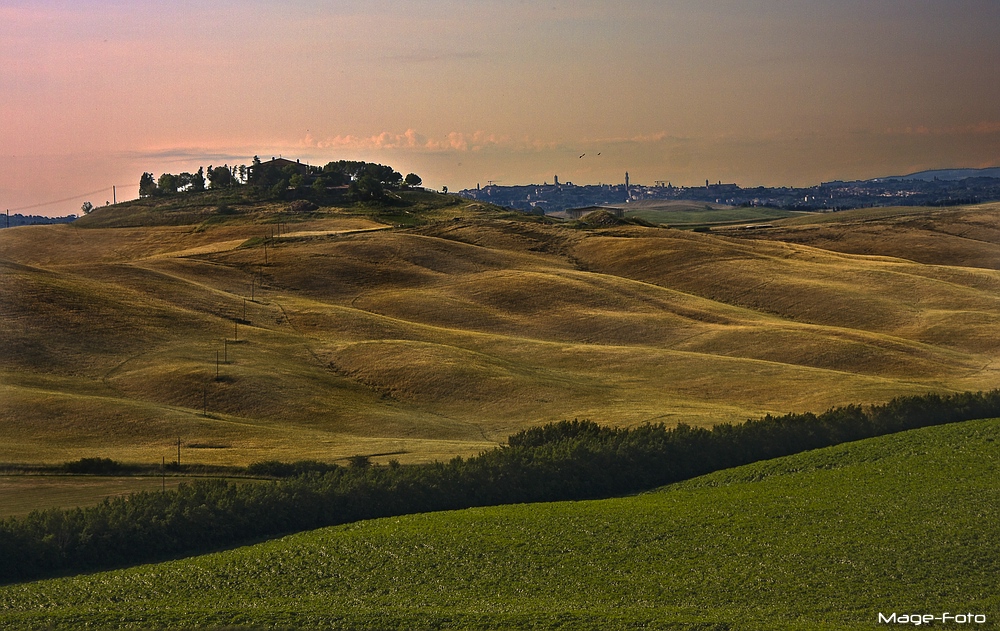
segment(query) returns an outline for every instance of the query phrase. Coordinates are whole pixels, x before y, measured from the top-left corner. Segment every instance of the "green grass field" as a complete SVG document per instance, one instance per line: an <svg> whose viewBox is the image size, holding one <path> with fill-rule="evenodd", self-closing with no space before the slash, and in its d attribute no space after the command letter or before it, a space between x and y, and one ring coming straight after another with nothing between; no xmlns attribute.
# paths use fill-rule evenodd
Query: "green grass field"
<svg viewBox="0 0 1000 631"><path fill-rule="evenodd" d="M0 627L18 629L249 627L311 629L633 629L821 630L878 629L877 613L933 614L968 612L987 616L988 624L942 628L995 628L1000 606L995 580L1000 562L1000 471L996 466L1000 419L923 429L815 451L720 472L639 496L609 500L496 507L377 520L300 534L246 548L151 566L0 588Z"/></svg>
<svg viewBox="0 0 1000 631"><path fill-rule="evenodd" d="M679 227L687 227L767 222L780 219L804 217L810 217L816 214L761 207L734 207L717 204L675 201L642 200L619 206L626 211L626 216L640 218L655 224L662 224Z"/></svg>

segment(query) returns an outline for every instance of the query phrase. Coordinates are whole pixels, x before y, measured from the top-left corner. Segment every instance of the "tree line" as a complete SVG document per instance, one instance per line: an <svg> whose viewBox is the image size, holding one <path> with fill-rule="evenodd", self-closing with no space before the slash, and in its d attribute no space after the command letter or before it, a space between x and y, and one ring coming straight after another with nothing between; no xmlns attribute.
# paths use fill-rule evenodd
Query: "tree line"
<svg viewBox="0 0 1000 631"><path fill-rule="evenodd" d="M882 405L837 407L820 414L790 414L704 428L650 424L630 429L604 427L589 421L566 421L528 429L509 437L507 444L471 458L426 465L373 465L363 455L352 458L349 467L316 462L262 462L249 466L248 472L278 478L270 482L238 483L212 479L183 485L173 491L140 493L87 508L37 511L23 518L9 518L0 522L0 582L15 582L66 573L99 570L238 545L291 532L385 516L514 503L603 498L643 491L730 467L851 441L922 427L1000 416L1000 391L902 397ZM87 465L113 468L112 463L97 459Z"/></svg>
<svg viewBox="0 0 1000 631"><path fill-rule="evenodd" d="M388 191L404 187L420 186L422 179L413 172L403 176L389 166L369 162L341 160L329 162L323 167L272 160L264 163L255 155L251 165L229 165L201 167L194 173L183 172L178 174L164 173L157 178L151 172L144 172L140 178L139 197L165 196L185 192L201 192L207 189L222 189L240 187L248 187L260 197L272 199L304 199L321 203L341 194L340 188L346 187L346 196L353 201L376 201L385 199Z"/></svg>

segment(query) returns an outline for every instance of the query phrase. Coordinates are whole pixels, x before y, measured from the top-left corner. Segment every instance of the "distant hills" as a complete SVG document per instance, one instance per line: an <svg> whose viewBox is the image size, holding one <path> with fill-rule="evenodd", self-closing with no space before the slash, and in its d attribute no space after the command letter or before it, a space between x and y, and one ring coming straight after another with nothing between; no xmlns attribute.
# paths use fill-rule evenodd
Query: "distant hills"
<svg viewBox="0 0 1000 631"><path fill-rule="evenodd" d="M14 227L28 225L46 225L64 223L69 223L77 219L77 215L73 214L61 217L50 217L35 215L28 215L16 214L8 215L0 215L0 228L9 227Z"/></svg>
<svg viewBox="0 0 1000 631"><path fill-rule="evenodd" d="M886 180L911 180L932 181L936 180L953 181L961 180L969 178L1000 178L1000 167L991 167L987 168L975 169L971 168L927 170L901 176L892 176L879 179Z"/></svg>

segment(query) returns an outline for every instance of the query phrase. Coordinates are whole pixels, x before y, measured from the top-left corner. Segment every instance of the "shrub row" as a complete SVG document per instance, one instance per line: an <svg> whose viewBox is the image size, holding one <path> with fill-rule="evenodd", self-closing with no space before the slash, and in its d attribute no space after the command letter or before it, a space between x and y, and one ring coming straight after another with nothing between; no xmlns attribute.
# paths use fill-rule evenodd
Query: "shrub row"
<svg viewBox="0 0 1000 631"><path fill-rule="evenodd" d="M932 395L898 398L884 405L839 407L820 414L792 414L703 429L684 426L647 425L631 429L608 428L588 421L565 421L523 431L510 437L507 445L471 458L417 466L339 466L320 463L260 463L251 467L255 472L288 477L271 482L237 484L219 480L199 481L168 492L145 492L82 509L36 511L28 516L0 521L0 582L14 582L65 573L97 570L238 545L281 534L383 516L512 503L600 498L637 492L733 466L903 430L1000 415L1000 391L943 396ZM108 463L96 462L87 465L101 467Z"/></svg>

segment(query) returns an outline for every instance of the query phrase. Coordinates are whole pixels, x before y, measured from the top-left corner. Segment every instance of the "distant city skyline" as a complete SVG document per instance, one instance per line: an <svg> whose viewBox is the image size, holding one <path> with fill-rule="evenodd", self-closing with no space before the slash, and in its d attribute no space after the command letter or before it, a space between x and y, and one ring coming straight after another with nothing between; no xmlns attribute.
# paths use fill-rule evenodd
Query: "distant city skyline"
<svg viewBox="0 0 1000 631"><path fill-rule="evenodd" d="M666 181L681 186L720 181L747 186L794 186L904 174L927 169L1000 166L1000 3L984 0L914 2L907 0L704 0L534 3L443 0L360 2L305 0L281 3L15 0L0 8L0 210L50 215L78 212L83 200L102 206L117 185L119 200L135 197L141 172L181 172L212 164L248 164L253 157L283 156L319 164L340 159L376 161L419 174L427 187L457 190L493 181L505 185L551 182L554 175L577 184L621 183L626 170L635 183Z"/></svg>

